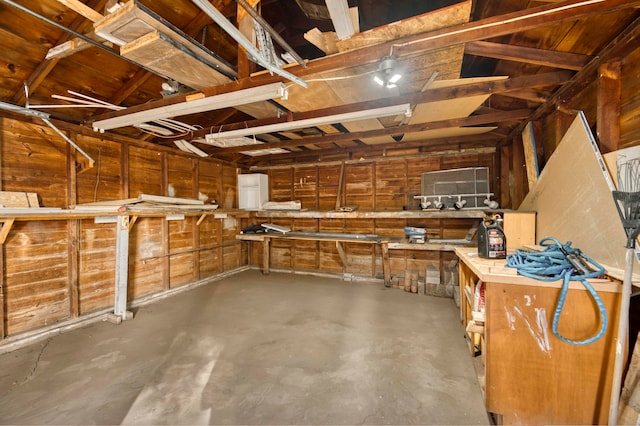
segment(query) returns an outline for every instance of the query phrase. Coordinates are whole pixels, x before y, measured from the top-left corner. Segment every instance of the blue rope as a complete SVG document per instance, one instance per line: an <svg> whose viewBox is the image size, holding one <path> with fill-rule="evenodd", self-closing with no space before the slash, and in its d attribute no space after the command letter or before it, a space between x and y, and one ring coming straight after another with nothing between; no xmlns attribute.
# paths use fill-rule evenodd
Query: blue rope
<svg viewBox="0 0 640 426"><path fill-rule="evenodd" d="M571 247L570 240L563 246L557 239L548 237L541 240L540 245L546 248L540 252L518 249L515 254L507 255L507 267L516 268L520 275L538 280L549 282L563 279L563 284L553 317L552 328L553 334L564 342L576 345L585 345L595 342L605 334L608 324L606 309L600 297L587 279L599 277L604 274L604 268L587 256L583 254L577 249ZM560 335L558 331L558 322L566 300L570 281L580 281L593 298L599 310L601 321L601 327L597 334L583 341L576 341ZM570 254L579 255L588 261L591 266L596 267L596 271L580 275L575 274L575 268L566 258L560 247Z"/></svg>

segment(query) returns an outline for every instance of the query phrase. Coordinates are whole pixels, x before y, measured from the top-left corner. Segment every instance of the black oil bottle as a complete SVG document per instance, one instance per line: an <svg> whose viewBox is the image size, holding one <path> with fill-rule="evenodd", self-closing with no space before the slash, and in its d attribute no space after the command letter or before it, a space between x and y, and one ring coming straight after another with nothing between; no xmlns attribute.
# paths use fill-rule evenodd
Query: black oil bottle
<svg viewBox="0 0 640 426"><path fill-rule="evenodd" d="M482 221L482 222L478 230L478 255L483 258L500 259L506 258L507 248L507 243L505 235L500 225L492 219Z"/></svg>

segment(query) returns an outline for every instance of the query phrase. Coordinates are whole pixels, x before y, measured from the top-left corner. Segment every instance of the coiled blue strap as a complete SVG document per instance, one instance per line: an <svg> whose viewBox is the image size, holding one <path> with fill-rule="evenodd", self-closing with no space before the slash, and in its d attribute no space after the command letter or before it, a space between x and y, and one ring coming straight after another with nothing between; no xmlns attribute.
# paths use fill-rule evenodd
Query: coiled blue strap
<svg viewBox="0 0 640 426"><path fill-rule="evenodd" d="M540 252L518 249L515 254L507 256L507 267L516 268L519 274L534 279L548 282L563 279L563 283L552 321L552 331L554 335L564 342L576 345L585 345L595 342L605 334L608 322L606 309L600 297L587 279L599 277L604 274L604 269L601 265L571 246L570 241L563 245L556 239L548 237L540 240L540 245L546 248ZM578 341L567 338L558 333L558 327L559 319L565 303L569 288L570 281L580 281L594 300L599 310L601 321L601 327L597 334L583 341ZM579 255L588 261L597 271L582 275L574 275L575 269L567 259L560 246L568 253Z"/></svg>

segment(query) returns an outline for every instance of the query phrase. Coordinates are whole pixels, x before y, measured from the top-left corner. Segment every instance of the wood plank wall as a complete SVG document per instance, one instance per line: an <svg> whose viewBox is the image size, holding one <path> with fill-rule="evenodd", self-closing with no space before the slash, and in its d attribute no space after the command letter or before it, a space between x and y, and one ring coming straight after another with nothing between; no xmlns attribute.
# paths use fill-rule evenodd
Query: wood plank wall
<svg viewBox="0 0 640 426"><path fill-rule="evenodd" d="M196 198L201 194L211 200L229 200L233 208L236 197L236 168L229 164L156 149L152 145L112 141L97 137L75 134L70 135L97 162L93 168L87 168L86 159L74 155L65 142L46 127L8 118L0 118L1 189L9 191L30 191L39 194L41 206L66 208L81 203L136 197L140 193L168 195L171 190L176 197ZM96 224L92 219L16 222L2 248L4 268L2 279L4 314L0 336L8 337L94 312L107 310L113 306L115 271L115 224ZM210 277L241 266L240 244L234 237L240 231L241 221L230 215L225 219L216 219L210 214L197 226L198 217L188 217L179 221L167 221L162 218L138 218L130 233L129 301Z"/></svg>
<svg viewBox="0 0 640 426"><path fill-rule="evenodd" d="M420 157L346 163L340 206L358 206L360 210L388 211L419 210L419 201L412 198L421 193L421 173L431 171L468 167L490 167L491 189L498 192L500 173L495 154L473 154L448 157ZM371 245L353 243L344 245L349 265L343 266L334 242L290 241L276 239L271 242L271 267L283 269L345 273L367 276L382 276L381 255L378 248ZM256 170L269 175L270 201L300 200L303 210L335 210L342 165L338 163L323 165L303 165ZM427 227L428 238L464 238L473 222L468 219L432 219L426 220L392 219L291 219L271 218L270 222L300 231L374 234L398 237L404 237L404 225ZM423 275L427 265L440 267L453 259L453 253L436 251L392 250L390 256L392 274L401 274L408 269L419 269ZM260 265L262 260L261 244L254 244L250 261L253 265Z"/></svg>

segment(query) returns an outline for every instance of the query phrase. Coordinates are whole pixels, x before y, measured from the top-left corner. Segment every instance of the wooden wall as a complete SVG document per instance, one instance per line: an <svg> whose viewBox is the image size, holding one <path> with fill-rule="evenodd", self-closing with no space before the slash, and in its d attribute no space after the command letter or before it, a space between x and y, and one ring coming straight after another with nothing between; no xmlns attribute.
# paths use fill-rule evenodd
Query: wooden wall
<svg viewBox="0 0 640 426"><path fill-rule="evenodd" d="M419 210L419 201L412 197L421 193L421 174L430 171L469 167L489 167L491 178L491 189L498 187L500 176L495 154L474 154L448 157L414 157L345 162L340 206L358 206L359 210L388 211ZM353 243L344 245L348 262L343 266L334 242L290 241L276 239L272 241L271 256L271 267L292 270L303 270L353 274L367 276L382 276L381 254L375 245ZM270 201L300 200L303 209L324 211L336 209L342 163L269 168L255 171L269 174ZM296 231L376 234L384 236L404 237L404 226L427 227L428 238L464 238L474 221L467 219L431 219L427 220L395 219L310 219L270 218L269 222L288 227ZM404 250L391 250L390 257L392 274L402 274L408 269L419 269L423 277L427 265L441 266L448 263L454 256L452 252ZM251 264L261 264L261 246L254 243Z"/></svg>
<svg viewBox="0 0 640 426"><path fill-rule="evenodd" d="M204 193L210 200L230 200L230 207L234 207L236 195L236 168L232 165L207 159L202 160L148 144L125 140L112 141L86 134L67 133L96 161L94 167L88 167L88 161L77 154L58 136L45 126L9 118L0 118L0 181L2 190L37 192L42 207L68 208L81 203L136 197L140 193L195 198ZM16 221L2 249L3 270L1 278L4 315L0 336L10 336L113 307L115 272L115 224L96 224L92 218L75 220ZM234 239L240 228L240 220L231 214L224 220L208 216L197 226L197 217L187 216L185 220L171 221L156 217L138 218L130 233L129 296L130 301L210 277L241 266L240 243Z"/></svg>

